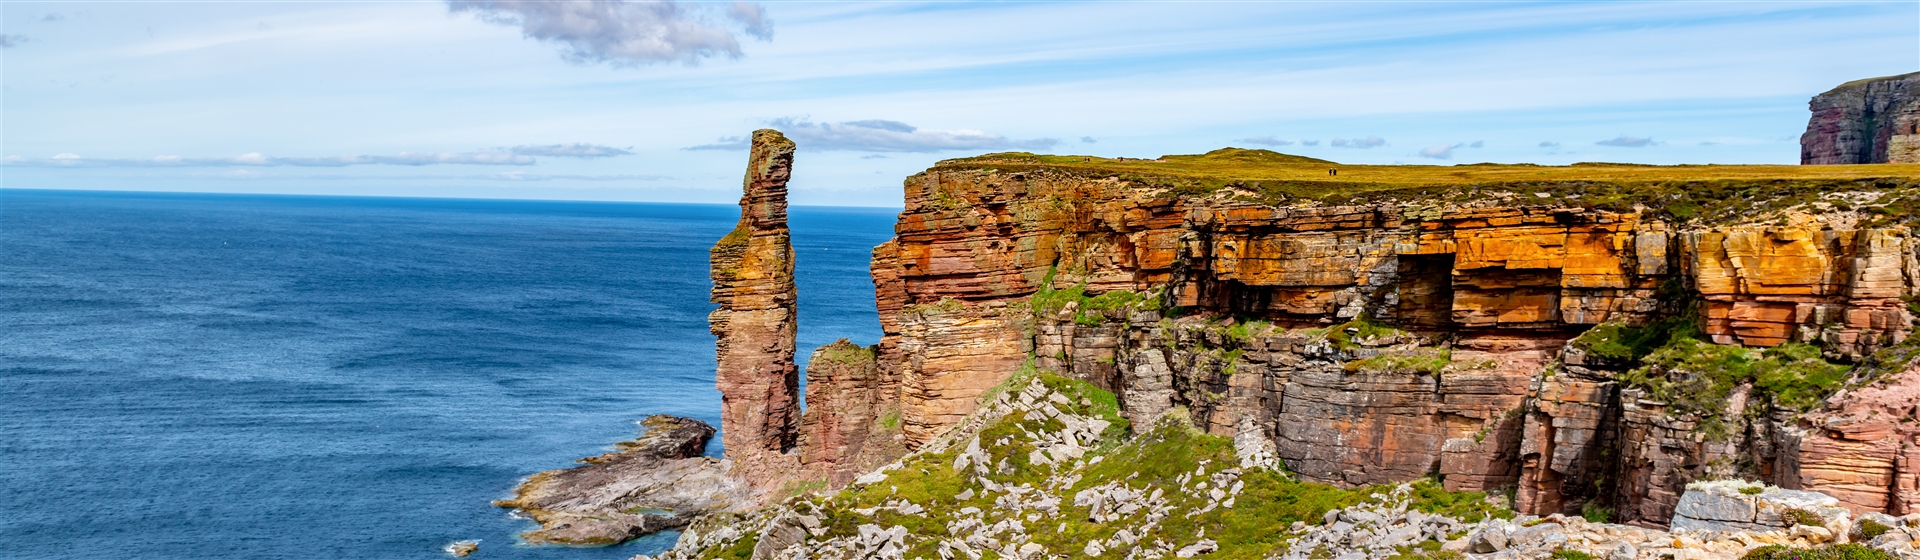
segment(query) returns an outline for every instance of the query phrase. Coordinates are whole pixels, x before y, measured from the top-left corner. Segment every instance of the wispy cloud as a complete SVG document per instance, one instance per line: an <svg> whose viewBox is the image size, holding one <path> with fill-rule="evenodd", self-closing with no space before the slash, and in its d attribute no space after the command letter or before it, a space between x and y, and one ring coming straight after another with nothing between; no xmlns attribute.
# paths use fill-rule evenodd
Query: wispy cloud
<svg viewBox="0 0 1920 560"><path fill-rule="evenodd" d="M890 159L890 157L885 155L879 154L871 154L869 155L862 156L859 158L865 160L878 159Z"/></svg>
<svg viewBox="0 0 1920 560"><path fill-rule="evenodd" d="M1538 147L1545 148L1557 148L1561 146L1561 144L1557 142L1551 141L1543 141L1538 143Z"/></svg>
<svg viewBox="0 0 1920 560"><path fill-rule="evenodd" d="M1302 140L1300 143L1304 146L1318 146L1321 142L1317 140Z"/></svg>
<svg viewBox="0 0 1920 560"><path fill-rule="evenodd" d="M529 156L564 157L573 158L596 158L620 156L634 154L630 149L626 149L582 143L571 144L535 145L527 145L515 146L507 150L514 154Z"/></svg>
<svg viewBox="0 0 1920 560"><path fill-rule="evenodd" d="M38 21L45 22L57 22L65 19L65 16L56 12L50 12L42 16Z"/></svg>
<svg viewBox="0 0 1920 560"><path fill-rule="evenodd" d="M1420 150L1417 155L1424 158L1445 160L1452 159L1455 150L1463 148L1475 149L1484 147L1484 141L1477 140L1472 142L1464 142L1431 146Z"/></svg>
<svg viewBox="0 0 1920 560"><path fill-rule="evenodd" d="M1419 151L1417 155L1424 158L1445 160L1452 158L1453 150L1462 146L1461 144L1454 144L1448 145L1444 144L1442 145L1430 146Z"/></svg>
<svg viewBox="0 0 1920 560"><path fill-rule="evenodd" d="M944 130L922 129L902 122L876 119L833 123L815 123L804 119L789 117L769 120L768 126L779 130L796 142L801 149L831 151L902 152L931 152L965 150L1044 150L1060 143L1058 139L1046 138L1019 140L975 130ZM749 139L739 136L729 136L712 143L686 147L685 150L739 150L749 148Z"/></svg>
<svg viewBox="0 0 1920 560"><path fill-rule="evenodd" d="M413 166L460 164L469 165L509 165L516 166L533 165L536 161L533 157L505 151L486 151L482 152L402 152L396 155L348 155L321 157L287 157L271 156L256 152L230 157L187 157L166 155L149 158L88 158L72 153L64 153L43 159L30 159L19 156L0 157L0 163L7 166L73 168L108 167L272 167L285 166L308 167L341 167L359 165L390 165Z"/></svg>
<svg viewBox="0 0 1920 560"><path fill-rule="evenodd" d="M499 181L518 182L573 181L607 182L618 181L656 181L677 179L668 175L626 174L539 174L520 171L480 174L420 174L398 175L338 174L283 174L245 169L235 169L219 172L190 172L191 177L242 180L267 179L278 180L377 181Z"/></svg>
<svg viewBox="0 0 1920 560"><path fill-rule="evenodd" d="M1097 143L1097 139L1093 137L1089 136L1084 136L1080 138L1080 142L1090 144Z"/></svg>
<svg viewBox="0 0 1920 560"><path fill-rule="evenodd" d="M563 180L586 181L649 181L674 179L670 176L660 175L629 174L532 174L519 171L512 171L473 177L490 180L513 181L542 181Z"/></svg>
<svg viewBox="0 0 1920 560"><path fill-rule="evenodd" d="M694 151L705 150L745 150L750 148L750 139L744 136L726 136L719 138L713 143L690 146L682 148L684 150Z"/></svg>
<svg viewBox="0 0 1920 560"><path fill-rule="evenodd" d="M33 40L29 37L24 35L14 34L0 34L0 48L12 48L24 44Z"/></svg>
<svg viewBox="0 0 1920 560"><path fill-rule="evenodd" d="M1294 144L1295 142L1291 140L1280 139L1270 136L1256 136L1235 140L1238 142L1270 146L1289 146Z"/></svg>
<svg viewBox="0 0 1920 560"><path fill-rule="evenodd" d="M684 4L670 0L447 0L451 13L471 12L485 22L520 27L525 37L561 45L563 59L578 64L605 63L619 67L675 62L694 64L703 59L719 56L738 58L744 54L732 28L720 19L730 20L747 35L767 41L772 38L772 24L761 5L738 1L724 8L700 3Z"/></svg>
<svg viewBox="0 0 1920 560"><path fill-rule="evenodd" d="M1385 140L1377 136L1369 136L1364 138L1345 139L1337 138L1331 140L1330 145L1334 147L1341 147L1361 149L1366 149L1381 146L1386 144Z"/></svg>
<svg viewBox="0 0 1920 560"><path fill-rule="evenodd" d="M1656 144L1652 138L1644 137L1634 137L1622 135L1612 139L1598 141L1594 144L1602 146L1623 147L1638 148Z"/></svg>

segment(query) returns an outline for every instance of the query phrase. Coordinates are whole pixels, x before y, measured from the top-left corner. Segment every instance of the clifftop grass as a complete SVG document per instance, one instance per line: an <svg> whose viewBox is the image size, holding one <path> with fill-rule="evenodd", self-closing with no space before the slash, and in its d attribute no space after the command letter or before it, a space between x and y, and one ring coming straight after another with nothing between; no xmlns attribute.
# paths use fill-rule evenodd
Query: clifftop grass
<svg viewBox="0 0 1920 560"><path fill-rule="evenodd" d="M1920 221L1920 164L1892 164L1813 166L1783 165L1644 165L1605 163L1579 163L1563 167L1528 164L1411 165L1351 165L1263 150L1225 148L1198 155L1168 155L1153 160L1008 152L940 161L932 170L978 169L1005 172L1046 172L1091 178L1114 178L1187 195L1207 195L1228 187L1247 192L1251 200L1268 204L1353 203L1376 201L1477 201L1509 199L1515 204L1554 203L1623 211L1642 205L1680 220L1726 221L1752 217L1757 212L1809 205L1818 210L1861 210L1874 222ZM1881 196L1867 204L1843 197L1846 192Z"/></svg>

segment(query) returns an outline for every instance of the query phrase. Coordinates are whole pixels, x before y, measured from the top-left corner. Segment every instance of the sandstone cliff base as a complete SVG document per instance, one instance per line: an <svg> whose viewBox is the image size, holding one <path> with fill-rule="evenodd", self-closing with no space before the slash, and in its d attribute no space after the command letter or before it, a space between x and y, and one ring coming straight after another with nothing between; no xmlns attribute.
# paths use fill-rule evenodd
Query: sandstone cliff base
<svg viewBox="0 0 1920 560"><path fill-rule="evenodd" d="M657 559L736 558L846 559L1241 558L1496 558L1729 559L1747 556L1792 558L1791 549L1840 550L1856 558L1920 558L1920 515L1853 517L1831 497L1735 482L1699 485L1682 500L1690 526L1675 532L1590 521L1578 516L1515 516L1504 495L1446 491L1430 480L1345 489L1296 479L1277 467L1269 443L1253 438L1226 439L1199 431L1178 408L1130 431L1111 395L1083 382L1043 375L1018 379L988 397L981 409L912 454L863 476L841 493L798 496L754 513L711 515L685 530L676 546Z"/></svg>

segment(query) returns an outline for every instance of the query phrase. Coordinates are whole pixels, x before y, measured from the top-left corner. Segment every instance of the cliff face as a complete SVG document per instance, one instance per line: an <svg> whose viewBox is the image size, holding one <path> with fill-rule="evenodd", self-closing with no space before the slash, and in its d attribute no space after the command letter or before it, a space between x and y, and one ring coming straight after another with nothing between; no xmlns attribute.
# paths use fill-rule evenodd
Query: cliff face
<svg viewBox="0 0 1920 560"><path fill-rule="evenodd" d="M711 332L718 337L716 382L722 397L722 438L730 458L743 462L757 455L778 456L793 448L798 434L798 374L795 360L796 308L793 253L787 221L786 184L790 176L795 145L775 130L755 130L741 201L742 215L737 227L711 249L712 301L721 306L710 315Z"/></svg>
<svg viewBox="0 0 1920 560"><path fill-rule="evenodd" d="M1337 203L1275 195L1252 181L1205 190L1122 172L991 156L944 163L909 179L896 239L875 249L873 272L884 334L873 374L809 377L809 391L840 395L879 390L853 411L898 408L904 444L918 448L977 408L981 395L1024 368L1055 371L1117 393L1127 418L1142 424L1178 406L1211 434L1269 440L1286 467L1309 480L1356 486L1438 475L1450 490L1515 488L1525 513L1577 511L1588 504L1616 508L1623 519L1665 523L1686 482L1710 475L1758 478L1789 488L1831 489L1855 510L1913 511L1920 432L1911 409L1870 429L1842 429L1856 414L1839 401L1810 412L1776 387L1688 361L1677 347L1652 356L1610 357L1575 338L1600 325L1630 330L1686 317L1699 330L1686 339L1745 369L1787 361L1758 349L1816 347L1814 361L1841 369L1904 340L1913 322L1906 305L1920 279L1919 245L1902 227L1876 227L1864 212L1815 213L1827 203L1767 204L1751 190L1735 201L1755 208L1747 222L1680 220L1719 210L1603 209L1557 203L1645 186L1624 180L1490 184L1481 192L1383 197ZM1916 185L1909 179L1873 179L1834 189L1811 182L1810 191L1888 201ZM832 447L807 446L810 465L858 462ZM1660 401L1696 384L1701 394L1726 395L1714 405ZM1192 166L1259 155L1229 150L1180 161ZM1801 187L1789 180L1755 183L1784 193ZM1842 384L1829 379L1814 402ZM836 411L808 410L827 423Z"/></svg>
<svg viewBox="0 0 1920 560"><path fill-rule="evenodd" d="M1920 163L1920 72L1908 74L1850 82L1813 98L1809 104L1813 113L1806 131L1801 138L1801 164Z"/></svg>

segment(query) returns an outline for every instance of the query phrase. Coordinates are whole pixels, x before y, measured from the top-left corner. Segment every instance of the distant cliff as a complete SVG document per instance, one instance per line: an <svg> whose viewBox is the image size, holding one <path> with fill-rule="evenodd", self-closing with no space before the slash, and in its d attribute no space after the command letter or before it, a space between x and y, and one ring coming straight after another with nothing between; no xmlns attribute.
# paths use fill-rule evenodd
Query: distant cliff
<svg viewBox="0 0 1920 560"><path fill-rule="evenodd" d="M1813 98L1809 104L1813 114L1801 139L1801 164L1920 163L1920 72L1849 82Z"/></svg>

